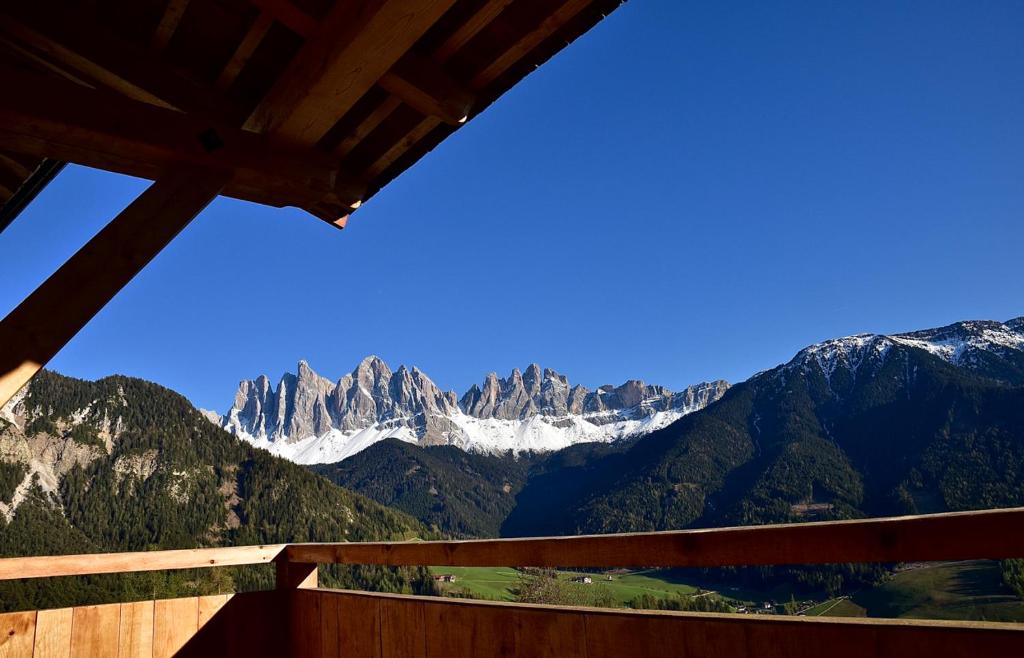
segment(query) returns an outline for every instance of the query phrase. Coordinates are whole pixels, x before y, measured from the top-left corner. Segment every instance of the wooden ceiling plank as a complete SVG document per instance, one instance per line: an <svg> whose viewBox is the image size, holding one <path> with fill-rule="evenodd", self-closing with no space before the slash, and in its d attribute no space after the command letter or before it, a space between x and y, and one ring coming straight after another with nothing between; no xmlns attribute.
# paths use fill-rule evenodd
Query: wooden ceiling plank
<svg viewBox="0 0 1024 658"><path fill-rule="evenodd" d="M238 120L239 113L219 94L187 78L161 60L156 52L126 42L107 28L99 24L87 13L41 0L33 3L9 3L0 10L0 31L5 39L37 50L47 59L83 74L101 85L139 101L185 111L199 112L217 118Z"/></svg>
<svg viewBox="0 0 1024 658"><path fill-rule="evenodd" d="M261 12L250 27L245 36L220 74L216 83L216 87L222 90L228 89L241 72L273 24L273 18L265 12Z"/></svg>
<svg viewBox="0 0 1024 658"><path fill-rule="evenodd" d="M317 31L317 20L288 0L248 0L256 7L297 34L307 39ZM347 0L338 0L342 3Z"/></svg>
<svg viewBox="0 0 1024 658"><path fill-rule="evenodd" d="M425 115L433 115L452 125L459 125L465 121L474 99L472 94L431 61L415 55L411 50L380 78L377 84L403 102ZM256 4L305 38L313 37L317 29L317 21L286 0L253 0Z"/></svg>
<svg viewBox="0 0 1024 658"><path fill-rule="evenodd" d="M475 13L442 44L432 55L432 59L439 64L443 64L460 50L464 45L489 24L510 4L513 0L490 0ZM335 152L340 157L344 157L349 153L379 125L401 105L401 100L393 96L365 119L344 139L340 143ZM417 133L423 131L425 127L418 127ZM431 127L424 134L429 133Z"/></svg>
<svg viewBox="0 0 1024 658"><path fill-rule="evenodd" d="M387 91L426 116L434 116L451 125L458 125L464 123L475 100L474 95L454 80L434 62L409 52L389 71L377 83Z"/></svg>
<svg viewBox="0 0 1024 658"><path fill-rule="evenodd" d="M1 68L4 78L19 89L19 93L0 96L0 147L11 151L70 161L143 178L156 178L166 169L186 165L231 170L236 173L225 193L249 199L248 189L260 190L259 202L303 207L322 200L349 204L362 196L363 188L349 189L339 187L338 164L335 157L309 149L290 151L273 145L268 138L196 116L141 103L101 90L92 90L57 79Z"/></svg>
<svg viewBox="0 0 1024 658"><path fill-rule="evenodd" d="M168 4L165 10L152 40L152 48L158 51L163 50L171 40L189 4L189 0L169 0Z"/></svg>
<svg viewBox="0 0 1024 658"><path fill-rule="evenodd" d="M22 163L6 154L0 152L0 166L11 172L22 180L26 179L33 172Z"/></svg>
<svg viewBox="0 0 1024 658"><path fill-rule="evenodd" d="M339 158L343 158L349 153L398 108L403 102L395 96L390 96L382 103L352 130L339 144L334 152Z"/></svg>
<svg viewBox="0 0 1024 658"><path fill-rule="evenodd" d="M116 294L147 264L209 203L216 197L229 178L228 173L190 169L186 172L170 172L154 183L0 322L0 343L5 347L0 353L0 405L5 404Z"/></svg>
<svg viewBox="0 0 1024 658"><path fill-rule="evenodd" d="M442 62L446 61L456 54L459 50L482 30L488 26L513 0L489 0L475 13L450 35L434 53L435 60Z"/></svg>
<svg viewBox="0 0 1024 658"><path fill-rule="evenodd" d="M424 0L414 4L400 0L354 0L350 2L338 2L321 23L315 35L310 38L246 123L248 129L271 133L280 138L297 144L314 145L413 45L451 6L455 0Z"/></svg>

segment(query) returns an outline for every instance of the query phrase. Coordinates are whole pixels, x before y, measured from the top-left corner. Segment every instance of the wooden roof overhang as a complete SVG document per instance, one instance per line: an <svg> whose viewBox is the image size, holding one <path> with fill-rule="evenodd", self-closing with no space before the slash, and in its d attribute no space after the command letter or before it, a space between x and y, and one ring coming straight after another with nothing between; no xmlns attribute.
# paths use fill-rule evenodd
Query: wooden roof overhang
<svg viewBox="0 0 1024 658"><path fill-rule="evenodd" d="M0 405L11 397L33 374L218 193L276 207L295 206L341 229L356 208L525 76L616 8L623 0L36 0L2 4L0 19L0 231L68 161L156 181L154 185L0 324ZM61 331L46 326L62 310ZM69 286L81 300L68 301Z"/></svg>

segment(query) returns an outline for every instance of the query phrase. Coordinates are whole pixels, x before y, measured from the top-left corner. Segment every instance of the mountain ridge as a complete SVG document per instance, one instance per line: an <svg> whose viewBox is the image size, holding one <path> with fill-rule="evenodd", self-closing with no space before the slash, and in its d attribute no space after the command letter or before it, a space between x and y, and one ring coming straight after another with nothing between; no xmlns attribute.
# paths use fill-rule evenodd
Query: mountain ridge
<svg viewBox="0 0 1024 658"><path fill-rule="evenodd" d="M609 443L581 443L556 451L522 457L482 455L467 460L449 449L384 441L341 463L314 467L333 481L412 514L430 526L460 536L513 536L662 530L692 527L920 513L1024 504L1024 336L1024 319L1005 322L967 321L936 328L890 335L863 334L821 341L796 352L789 360L731 387L719 401L653 433Z"/></svg>
<svg viewBox="0 0 1024 658"><path fill-rule="evenodd" d="M486 453L549 451L581 442L610 441L655 430L718 399L729 386L725 381L704 382L678 392L632 379L619 386L606 385L592 391L580 385L571 386L566 376L533 363L522 372L517 367L504 379L490 372L481 385L472 385L460 398L452 391L444 392L419 368L402 366L393 371L377 356L368 356L349 374L334 382L314 372L305 360L299 362L296 373L284 373L275 388L266 375L240 382L232 406L224 416L208 415L227 430L253 444L302 464L338 462L381 440L395 438L421 445L450 445Z"/></svg>

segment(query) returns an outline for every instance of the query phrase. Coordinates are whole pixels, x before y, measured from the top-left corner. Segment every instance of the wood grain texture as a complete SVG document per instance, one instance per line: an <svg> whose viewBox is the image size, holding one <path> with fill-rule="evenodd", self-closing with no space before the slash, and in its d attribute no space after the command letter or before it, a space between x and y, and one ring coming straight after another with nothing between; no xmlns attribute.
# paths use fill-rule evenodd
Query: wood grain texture
<svg viewBox="0 0 1024 658"><path fill-rule="evenodd" d="M284 545L253 546L118 553L107 553L9 558L0 559L0 580L109 573L121 573L270 563L282 553Z"/></svg>
<svg viewBox="0 0 1024 658"><path fill-rule="evenodd" d="M464 566L609 567L709 567L739 565L807 564L959 560L980 558L1003 559L1024 556L1024 508L858 520L643 533L541 538L396 543L298 544L286 547L286 559L304 562L398 565Z"/></svg>
<svg viewBox="0 0 1024 658"><path fill-rule="evenodd" d="M304 607L318 597L324 629L322 656L358 656L456 658L486 656L621 658L821 658L902 657L913 656L1000 658L1017 654L1024 641L1024 625L999 623L756 616L580 608L434 598L319 589L294 592ZM320 656L314 652L295 656Z"/></svg>
<svg viewBox="0 0 1024 658"><path fill-rule="evenodd" d="M121 615L119 633L119 658L153 658L154 601L121 603Z"/></svg>
<svg viewBox="0 0 1024 658"><path fill-rule="evenodd" d="M246 129L270 133L293 144L313 145L397 62L452 4L455 0L423 0L414 4L398 0L361 0L336 3L321 23L318 30L305 44L245 124Z"/></svg>
<svg viewBox="0 0 1024 658"><path fill-rule="evenodd" d="M198 597L160 600L155 601L153 627L153 658L173 658L196 633L198 629L199 609Z"/></svg>
<svg viewBox="0 0 1024 658"><path fill-rule="evenodd" d="M253 200L267 199L279 206L299 206L325 199L334 199L339 173L337 159L310 149L281 149L262 136L238 129L227 122L158 107L103 90L93 90L66 81L0 66L0 73L9 84L19 87L19 94L0 96L0 147L36 156L58 159L143 178L155 179L170 168L188 166L228 170L234 172L223 193ZM254 197L246 191L254 188L261 191Z"/></svg>
<svg viewBox="0 0 1024 658"><path fill-rule="evenodd" d="M0 658L32 658L37 613L34 611L0 614Z"/></svg>
<svg viewBox="0 0 1024 658"><path fill-rule="evenodd" d="M379 604L381 624L381 658L427 658L426 639L424 631L426 627L425 606L421 601L394 599L380 599Z"/></svg>
<svg viewBox="0 0 1024 658"><path fill-rule="evenodd" d="M118 653L121 604L108 604L104 605L84 606L74 608L71 637L71 658L118 658Z"/></svg>
<svg viewBox="0 0 1024 658"><path fill-rule="evenodd" d="M198 602L198 628L202 629L225 606L233 595L231 594L223 594L221 595L210 595L199 597Z"/></svg>
<svg viewBox="0 0 1024 658"><path fill-rule="evenodd" d="M0 322L0 391L0 404L4 404L86 324L210 202L216 197L231 175L220 172L193 169L163 175L77 252ZM46 558L13 558L0 561L0 579L59 575L61 565L65 575L99 572L89 568L93 561L89 558L77 560L65 556ZM156 553L146 558L123 564L121 556L98 561L115 567L114 571L163 569Z"/></svg>
<svg viewBox="0 0 1024 658"><path fill-rule="evenodd" d="M289 597L288 610L288 625L289 655L302 658L320 658L323 654L323 632L321 604L323 599L316 597L300 597L293 592L285 594Z"/></svg>
<svg viewBox="0 0 1024 658"><path fill-rule="evenodd" d="M40 610L37 614L33 658L69 658L71 650L71 636L73 612L73 608L61 608L63 609Z"/></svg>

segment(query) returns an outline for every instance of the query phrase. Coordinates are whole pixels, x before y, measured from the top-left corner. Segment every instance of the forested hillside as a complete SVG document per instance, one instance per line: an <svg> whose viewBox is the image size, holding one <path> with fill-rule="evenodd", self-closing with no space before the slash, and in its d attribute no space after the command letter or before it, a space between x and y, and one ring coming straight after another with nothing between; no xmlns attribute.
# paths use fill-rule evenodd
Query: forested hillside
<svg viewBox="0 0 1024 658"><path fill-rule="evenodd" d="M502 523L515 505L516 497L526 481L530 467L541 458L533 453L494 455L468 452L452 446L421 447L396 439L386 439L340 463L311 466L314 471L345 487L361 493L381 503L407 512L433 528L455 537L476 537L497 536Z"/></svg>
<svg viewBox="0 0 1024 658"><path fill-rule="evenodd" d="M567 471L530 479L503 528L503 534L613 532L842 518L1024 505L1024 390L1019 349L985 351L973 359L968 351L956 362L909 342L901 343L885 337L854 337L807 348L788 363L731 388L720 401L634 443L625 451L588 459Z"/></svg>
<svg viewBox="0 0 1024 658"><path fill-rule="evenodd" d="M182 396L152 383L125 377L109 377L92 383L78 380L43 371L5 411L0 439L0 555L136 550L287 542L403 539L426 535L426 529L414 519L337 486L303 468L246 445L203 418ZM151 595L154 587L167 594L215 589L248 588L266 584L269 572L256 568L185 574L91 579L92 600L112 599L125 589ZM393 590L432 591L433 584L423 571L364 569L334 569L323 575L328 583L361 585ZM75 585L31 582L3 584L0 595L5 608L19 603L41 607L80 601Z"/></svg>

